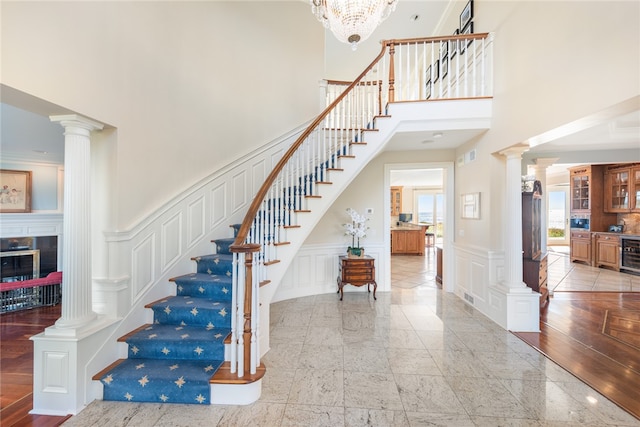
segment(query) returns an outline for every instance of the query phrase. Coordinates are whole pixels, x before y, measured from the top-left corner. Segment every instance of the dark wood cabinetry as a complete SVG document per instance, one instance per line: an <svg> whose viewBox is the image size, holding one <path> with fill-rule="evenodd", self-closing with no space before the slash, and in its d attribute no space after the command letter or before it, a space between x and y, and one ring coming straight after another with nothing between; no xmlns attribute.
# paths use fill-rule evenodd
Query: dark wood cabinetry
<svg viewBox="0 0 640 427"><path fill-rule="evenodd" d="M542 231L541 216L542 203L541 196L536 192L522 192L522 230L523 252L523 281L532 289L540 294L540 306L543 307L547 304L549 297L547 285L547 258L546 253L541 253L541 235Z"/></svg>
<svg viewBox="0 0 640 427"><path fill-rule="evenodd" d="M523 259L523 281L531 288L540 294L540 307L543 308L548 303L549 297L547 282L547 273L548 269L547 260L547 254L541 254L537 259Z"/></svg>
<svg viewBox="0 0 640 427"><path fill-rule="evenodd" d="M339 274L337 279L338 285L338 291L340 294L340 300L343 300L343 288L345 284L350 284L357 287L367 285L367 290L370 291L369 284L374 286L373 296L375 301L377 286L375 279L375 259L369 256L367 256L360 258L353 258L345 256L340 256L339 261Z"/></svg>

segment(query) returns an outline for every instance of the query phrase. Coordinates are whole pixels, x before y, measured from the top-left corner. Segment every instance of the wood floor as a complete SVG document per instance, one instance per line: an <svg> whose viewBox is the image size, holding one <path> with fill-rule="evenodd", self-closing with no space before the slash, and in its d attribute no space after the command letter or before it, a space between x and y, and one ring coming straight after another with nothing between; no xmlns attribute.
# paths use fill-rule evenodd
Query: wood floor
<svg viewBox="0 0 640 427"><path fill-rule="evenodd" d="M640 419L640 293L598 292L555 292L547 309L541 314L540 333L519 333L515 334L571 373L631 414Z"/></svg>
<svg viewBox="0 0 640 427"><path fill-rule="evenodd" d="M70 417L30 415L29 411L33 408L32 389L33 385L33 344L28 338L41 332L47 327L54 324L60 316L60 305L2 314L0 317L0 426L4 427L19 426L33 426L44 427L57 426Z"/></svg>
<svg viewBox="0 0 640 427"><path fill-rule="evenodd" d="M555 292L547 309L541 315L541 333L516 333L519 337L538 349L554 361L627 411L640 419L640 293L592 292ZM33 346L29 338L55 322L60 315L60 305L0 315L1 350L0 397L0 423L1 427L22 426L58 426L69 417L40 416L27 414L32 409L33 355Z"/></svg>

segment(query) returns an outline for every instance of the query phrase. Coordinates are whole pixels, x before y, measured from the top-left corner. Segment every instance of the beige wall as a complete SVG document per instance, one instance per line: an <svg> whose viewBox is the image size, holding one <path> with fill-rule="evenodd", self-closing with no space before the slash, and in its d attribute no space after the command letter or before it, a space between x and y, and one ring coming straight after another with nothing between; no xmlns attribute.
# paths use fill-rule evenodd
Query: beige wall
<svg viewBox="0 0 640 427"><path fill-rule="evenodd" d="M101 138L99 142L114 145L107 168L109 188L113 195L111 228L126 229L187 188L231 161L277 138L315 116L318 106L318 82L323 76L324 30L310 13L308 3L294 2L2 2L2 62L1 83L117 128Z"/></svg>
<svg viewBox="0 0 640 427"><path fill-rule="evenodd" d="M399 151L382 153L370 162L333 204L306 240L305 244L335 243L339 242L350 243L349 238L345 236L342 224L348 222L349 218L346 213L346 209L350 207L363 214L367 208L374 208L374 213L370 217L369 225L370 229L366 238L361 243L362 247L368 244L382 245L384 241L384 235L383 222L388 213L384 208L384 196L386 195L384 169L385 164L404 164L454 162L454 154L453 150L425 151Z"/></svg>
<svg viewBox="0 0 640 427"><path fill-rule="evenodd" d="M582 117L593 114L638 95L640 91L640 52L637 47L640 36L640 3L629 1L592 1L586 2L562 1L490 1L474 0L474 32L495 32L494 49L494 119L490 130L477 140L468 142L456 152L457 158L472 149L476 149L478 160L456 169L456 197L466 192L481 192L481 220L461 220L456 214L456 242L493 250L504 248L504 219L508 214L504 200L504 158L496 153L505 148ZM456 27L457 9L448 22L452 28Z"/></svg>

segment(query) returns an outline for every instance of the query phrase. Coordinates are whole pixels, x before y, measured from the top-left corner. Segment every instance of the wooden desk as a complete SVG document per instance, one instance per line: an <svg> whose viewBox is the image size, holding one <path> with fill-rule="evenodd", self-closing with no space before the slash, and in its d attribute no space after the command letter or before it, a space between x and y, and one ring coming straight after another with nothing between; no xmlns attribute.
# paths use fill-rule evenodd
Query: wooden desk
<svg viewBox="0 0 640 427"><path fill-rule="evenodd" d="M374 288L373 294L374 300L377 300L376 295L377 285L375 279L375 259L369 256L367 256L360 258L352 258L345 256L339 256L339 274L337 279L338 291L340 294L340 300L343 301L343 288L345 284L350 284L357 287L367 285L368 292L370 292L370 285L373 284Z"/></svg>

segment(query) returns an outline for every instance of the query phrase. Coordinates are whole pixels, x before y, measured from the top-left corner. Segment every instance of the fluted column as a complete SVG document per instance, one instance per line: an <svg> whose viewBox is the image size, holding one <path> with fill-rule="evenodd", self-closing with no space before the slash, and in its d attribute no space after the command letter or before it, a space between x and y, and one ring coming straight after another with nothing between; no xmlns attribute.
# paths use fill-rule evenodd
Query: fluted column
<svg viewBox="0 0 640 427"><path fill-rule="evenodd" d="M51 122L58 122L65 128L64 196L63 243L62 247L63 261L62 305L61 316L56 322L54 328L49 328L48 332L52 333L56 330L65 335L90 323L97 315L92 310L91 237L91 157L90 153L91 131L103 129L102 124L77 115L50 116Z"/></svg>
<svg viewBox="0 0 640 427"><path fill-rule="evenodd" d="M506 192L505 196L506 204L505 208L508 213L505 218L505 259L504 280L503 285L511 290L518 289L530 292L530 290L523 281L522 246L522 204L521 169L522 153L528 150L528 146L515 146L499 153L506 157Z"/></svg>

